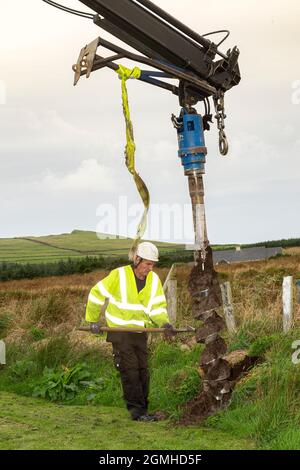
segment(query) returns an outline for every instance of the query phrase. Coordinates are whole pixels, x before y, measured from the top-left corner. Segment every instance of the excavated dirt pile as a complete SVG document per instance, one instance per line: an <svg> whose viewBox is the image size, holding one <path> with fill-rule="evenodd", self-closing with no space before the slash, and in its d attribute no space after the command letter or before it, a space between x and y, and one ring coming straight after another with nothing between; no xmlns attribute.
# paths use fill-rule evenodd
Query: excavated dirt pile
<svg viewBox="0 0 300 470"><path fill-rule="evenodd" d="M205 348L200 358L200 374L202 378L203 387L199 395L192 401L187 403L185 412L183 422L200 422L205 418L215 413L225 407L229 403L233 388L235 384L239 379L243 372L257 362L257 358L249 358L244 352L239 355L236 361L226 355L227 349L225 341L220 335L226 326L223 318L218 315L216 309L222 306L222 299L218 276L213 266L212 249L208 247L204 267L199 254L199 261L192 270L189 281L189 288L192 299L192 310L196 319L204 322L196 331L196 339L198 343L205 343Z"/></svg>

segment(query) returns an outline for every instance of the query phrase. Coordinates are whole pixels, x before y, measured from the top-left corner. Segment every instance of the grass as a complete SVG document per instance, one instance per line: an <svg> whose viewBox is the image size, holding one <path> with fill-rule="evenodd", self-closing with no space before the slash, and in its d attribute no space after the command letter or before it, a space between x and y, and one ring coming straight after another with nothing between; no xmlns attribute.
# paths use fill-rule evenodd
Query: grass
<svg viewBox="0 0 300 470"><path fill-rule="evenodd" d="M300 334L299 328L288 335L276 333L267 341L260 338L252 343L255 350L258 346L266 361L255 367L236 387L229 408L210 418L201 426L185 427L177 425L171 419L179 417L182 404L197 394L200 386L199 377L195 375L201 345L182 351L180 343L167 343L159 342L152 345L150 365L152 378L150 399L151 411L158 409L168 412L170 417L166 422L149 424L133 423L129 418L123 402L119 378L113 367L110 351L101 339L93 337L91 345L85 344L79 348L68 337L52 338L38 348L27 346L27 353L13 345L9 346L8 367L1 372L0 407L0 448L5 449L188 449L299 449L300 399L299 395L300 368L291 361L291 344ZM95 398L87 401L87 393L91 392L85 389L73 399L56 403L32 398L33 385L39 384L42 371L49 366L60 370L71 371L72 365L84 360L92 376L102 379L103 387L93 388Z"/></svg>
<svg viewBox="0 0 300 470"><path fill-rule="evenodd" d="M300 375L300 368L291 361L292 351L291 347L292 341L300 336L299 328L289 335L279 334L266 353L266 362L256 367L236 388L230 408L207 420L206 424L214 428L228 432L234 432L234 435L241 438L250 437L254 438L260 449L277 449L296 450L300 448L299 430L300 418L300 399L299 395ZM277 437L281 435L281 443Z"/></svg>
<svg viewBox="0 0 300 470"><path fill-rule="evenodd" d="M243 449L253 449L253 441L246 439L238 439L223 431L212 431L206 428L176 427L170 426L169 422L147 423L135 423L130 420L125 409L97 405L83 406L66 406L49 403L39 399L26 398L10 393L1 393L0 400L0 449L13 450L27 449L88 450L172 450Z"/></svg>
<svg viewBox="0 0 300 470"><path fill-rule="evenodd" d="M254 440L247 438L236 438L231 433L202 427L197 428L176 426L169 419L173 416L177 417L182 404L197 394L200 380L199 375L195 373L198 361L200 345L183 353L180 348L180 344L156 343L150 346L151 354L150 366L152 376L150 400L152 410L159 409L168 412L170 417L167 421L151 424L135 423L130 420L123 402L119 376L113 366L110 348L101 338L91 338L92 345L74 343L68 336L62 335L56 338L52 337L38 346L34 343L8 344L7 368L1 371L0 400L0 449L142 449L146 450L189 449L254 449ZM41 375L47 366L58 370L72 371L72 365L84 360L91 375L87 380L102 379L103 386L91 388L95 395L92 400L88 400L89 388L84 388L74 399L53 403L31 397L36 385L42 383ZM84 336L83 341L89 341L89 336Z"/></svg>
<svg viewBox="0 0 300 470"><path fill-rule="evenodd" d="M88 255L90 256L127 257L130 248L133 240L104 235L98 238L96 232L75 230L71 233L67 234L43 236L39 237L25 237L4 239L0 239L0 261L14 263L45 263L84 257ZM162 254L171 251L184 249L183 245L172 244L160 242L156 243Z"/></svg>
<svg viewBox="0 0 300 470"><path fill-rule="evenodd" d="M119 377L113 366L110 345L101 339L74 330L83 317L86 299L91 286L106 275L106 271L71 276L8 282L0 288L0 337L4 337L7 345L7 366L0 371L0 430L3 448L92 448L111 449L111 442L119 449L212 449L219 448L300 449L300 397L300 368L291 361L293 340L300 339L300 307L295 301L294 310L295 327L289 335L282 334L282 304L281 295L282 277L288 274L300 279L300 256L296 255L265 261L218 267L220 277L231 282L237 326L236 334L225 335L230 351L247 348L250 355L262 355L265 361L253 369L236 387L229 408L210 418L200 427L175 426L173 419L179 418L184 403L197 395L201 385L198 370L198 363L202 345L191 345L189 335L180 335L172 344L154 340L150 346L151 390L150 400L151 410L160 409L168 413L169 418L165 423L144 424L131 422L124 407ZM190 267L182 265L177 268L178 288L178 325L199 325L191 316L190 300L187 285ZM46 387L55 379L58 384L77 385L76 394L57 403L31 398L36 387ZM89 374L86 387L70 379L73 368L80 368L82 364ZM163 281L169 269L159 269L158 273ZM47 368L54 372L45 375ZM8 401L8 407L1 400ZM13 439L13 428L16 433Z"/></svg>
<svg viewBox="0 0 300 470"><path fill-rule="evenodd" d="M114 438L115 449L223 449L238 448L279 449L299 449L300 400L299 396L300 370L291 360L291 344L300 334L299 328L288 335L276 333L267 338L249 339L253 352L263 354L266 361L257 366L237 385L229 408L210 418L200 427L190 427L174 426L172 419L180 416L183 404L197 395L201 384L197 370L201 346L197 345L183 350L181 342L169 343L159 341L150 345L151 392L150 397L151 411L159 409L169 413L169 420L163 423L156 423L144 429L159 429L149 447L148 437L143 430L138 442L131 436L140 430L139 424L130 422L123 403L119 377L113 366L110 347L103 339L86 335L79 344L66 335L48 338L46 342L42 340L37 348L36 343L10 344L8 348L8 367L1 371L0 404L3 397L14 397L0 414L0 430L10 437L9 431L16 427L22 440L17 437L9 441L9 448L69 448L70 442L68 435L74 425L74 416L80 417L77 424L78 435L70 448L93 448L93 441L80 440L80 432L85 433L86 422L96 433L99 425L101 449L110 448L108 435ZM44 401L33 401L31 396L37 386L43 383L42 376L47 367L70 374L73 366L78 369L83 360L86 365L83 370L89 370L88 388L84 387L73 399L60 401L54 405ZM53 425L61 439L60 445L52 433L51 422L43 429L45 416L53 416ZM38 430L43 437L36 443L33 432L29 439L21 433L27 429ZM237 338L232 336L231 347ZM107 430L103 439L103 426ZM282 442L278 442L278 435L282 436ZM21 417L21 429L17 426Z"/></svg>
<svg viewBox="0 0 300 470"><path fill-rule="evenodd" d="M284 250L284 254L293 255L300 255L300 246L296 247L285 248Z"/></svg>

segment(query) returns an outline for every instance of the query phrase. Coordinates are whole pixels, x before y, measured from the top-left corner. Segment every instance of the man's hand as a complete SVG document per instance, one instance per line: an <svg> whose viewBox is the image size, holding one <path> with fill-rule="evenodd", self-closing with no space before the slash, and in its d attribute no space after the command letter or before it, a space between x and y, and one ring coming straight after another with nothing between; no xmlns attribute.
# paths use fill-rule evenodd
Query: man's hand
<svg viewBox="0 0 300 470"><path fill-rule="evenodd" d="M176 332L174 332L174 326L169 323L167 323L163 325L163 327L165 330L164 335L166 339L169 339L175 336L176 336Z"/></svg>
<svg viewBox="0 0 300 470"><path fill-rule="evenodd" d="M100 322L96 322L94 323L90 323L90 329L91 333L95 334L99 334L100 332L101 324Z"/></svg>

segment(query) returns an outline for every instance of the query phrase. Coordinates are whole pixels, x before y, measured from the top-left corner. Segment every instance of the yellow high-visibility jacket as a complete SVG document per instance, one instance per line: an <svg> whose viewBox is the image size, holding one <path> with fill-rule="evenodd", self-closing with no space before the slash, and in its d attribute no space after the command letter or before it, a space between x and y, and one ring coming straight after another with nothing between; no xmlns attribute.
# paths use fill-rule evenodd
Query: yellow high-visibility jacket
<svg viewBox="0 0 300 470"><path fill-rule="evenodd" d="M133 268L129 265L112 270L109 275L99 282L91 289L88 299L86 311L86 320L89 322L98 322L100 313L101 307L105 303L105 299L110 299L105 314L107 325L112 328L117 327L131 328L152 327L162 327L165 323L169 323L166 300L161 282L157 274L152 271L147 274L145 287L138 293Z"/></svg>

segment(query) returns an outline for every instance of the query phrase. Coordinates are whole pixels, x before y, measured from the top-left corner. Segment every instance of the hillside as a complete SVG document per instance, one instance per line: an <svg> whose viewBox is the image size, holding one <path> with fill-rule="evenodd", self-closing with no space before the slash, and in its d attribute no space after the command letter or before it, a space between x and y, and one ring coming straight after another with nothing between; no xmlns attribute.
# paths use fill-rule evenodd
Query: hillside
<svg viewBox="0 0 300 470"><path fill-rule="evenodd" d="M56 235L33 237L0 238L0 281L6 281L12 279L28 278L88 272L101 268L115 268L114 264L127 259L129 250L132 244L132 239L117 236L100 234L100 239L95 232L90 231L74 230L73 232ZM193 260L193 253L184 249L186 245L160 242L156 242L161 255L160 260L160 266L171 266L175 261L187 262ZM279 246L284 248L283 253L287 255L299 254L300 248L300 239L290 239L269 241L248 245L241 245L242 248L262 246L270 247ZM236 245L212 245L213 251L234 249Z"/></svg>
<svg viewBox="0 0 300 470"><path fill-rule="evenodd" d="M127 257L127 255L132 243L131 239L110 235L102 234L99 239L96 233L91 231L75 230L73 232L64 234L35 237L28 236L11 238L0 238L0 262L15 263L28 263L33 264L58 262L70 259L79 259L89 256L100 256L114 258L118 258ZM245 245L241 245L242 248L258 246L264 246L269 247L276 246L280 246L286 249L286 253L291 254L296 254L300 248L300 239L294 238L261 242ZM183 244L177 244L160 242L156 242L161 254L166 254L172 252L179 251L183 252L185 248ZM214 250L235 248L235 244L229 245L213 245Z"/></svg>
<svg viewBox="0 0 300 470"><path fill-rule="evenodd" d="M81 258L87 256L93 256L126 257L131 246L133 240L124 238L113 238L108 235L103 235L103 238L99 239L96 233L91 231L85 231L75 230L71 233L67 234L43 236L39 237L27 237L0 239L0 262L19 263L45 263L77 258ZM156 242L161 253L183 249L183 245L179 245L160 242Z"/></svg>

